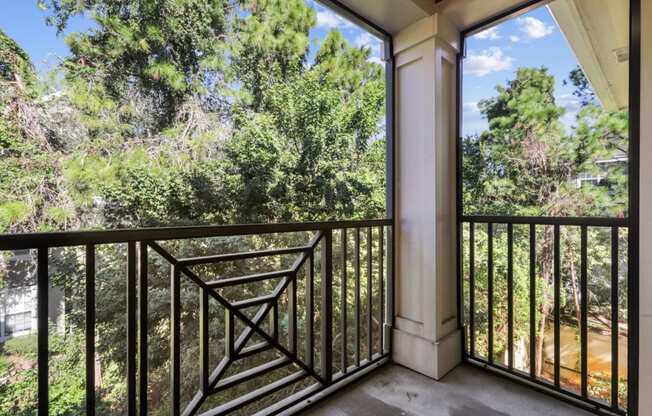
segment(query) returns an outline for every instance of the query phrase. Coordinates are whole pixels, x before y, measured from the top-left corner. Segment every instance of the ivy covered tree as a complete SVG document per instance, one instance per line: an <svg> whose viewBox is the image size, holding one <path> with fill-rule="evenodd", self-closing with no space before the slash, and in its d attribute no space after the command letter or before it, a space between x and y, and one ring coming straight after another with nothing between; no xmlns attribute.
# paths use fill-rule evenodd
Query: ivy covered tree
<svg viewBox="0 0 652 416"><path fill-rule="evenodd" d="M42 0L39 5L49 13L49 22L63 35L72 17L82 15L92 21L91 29L65 36L71 51L50 78L36 76L26 53L5 35L0 52L0 105L2 130L0 164L0 232L130 228L155 226L373 218L385 215L384 73L381 65L370 62L370 49L351 46L337 30L331 32L310 58L310 32L317 25L315 11L302 0L222 0L92 1ZM125 337L124 249L118 245L97 246L97 324L98 412L109 416L124 413L125 344L114 341ZM60 414L81 414L83 407L78 371L84 366L79 343L84 321L83 257L77 248L65 248L51 255L51 283L64 291L66 304L63 347L52 363L67 369L50 389L60 395ZM150 260L150 414L168 414L169 264L153 256ZM279 242L269 237L174 242L169 249L189 255L260 249ZM35 401L15 399L29 396L26 390L35 388L33 356L29 373L12 375L10 386L0 385L0 410L33 413ZM184 340L196 338L196 293L186 286L182 289ZM275 258L251 265L239 264L201 271L205 275L261 272L277 266ZM191 342L184 346L183 374L191 373L198 346ZM10 279L8 254L0 258L0 281ZM222 342L223 321L211 321L211 336ZM197 381L188 377L183 379L182 394L192 393ZM261 284L237 294L255 296L267 287ZM305 244L301 236L289 236L288 245Z"/></svg>
<svg viewBox="0 0 652 416"><path fill-rule="evenodd" d="M575 96L581 99L581 107L572 129L565 128L560 120L566 111L556 103L554 89L555 81L546 68L519 68L514 79L496 88L497 96L480 101L479 108L488 122L488 129L480 134L466 137L462 144L464 163L463 173L464 205L466 214L545 216L625 216L627 212L627 178L626 174L628 116L626 111L611 112L599 107L581 70L570 73L570 83L576 87ZM536 370L540 377L545 370L543 359L545 340L553 305L553 260L554 240L552 227L538 227L537 268L537 339L527 341L537 343ZM562 314L576 326L580 323L579 265L579 229L563 226L561 254L564 258L561 273L565 276L562 291ZM516 227L515 232L515 320L524 324L515 327L516 339L526 339L529 302L528 235ZM611 298L598 282L600 276L608 276L607 253L610 242L608 233L597 233L591 236L591 262L597 283L590 288L593 303L602 305L591 311L595 318L609 313ZM488 306L486 261L482 257L487 250L486 230L477 229L477 246L476 280L479 290L476 317L479 326L480 352L487 354L486 335L488 330L486 316ZM503 360L506 352L506 289L503 285L506 271L501 261L496 260L495 298L496 331L495 360ZM496 228L496 259L506 259L505 229ZM581 177L588 175L601 180L598 184L583 183Z"/></svg>

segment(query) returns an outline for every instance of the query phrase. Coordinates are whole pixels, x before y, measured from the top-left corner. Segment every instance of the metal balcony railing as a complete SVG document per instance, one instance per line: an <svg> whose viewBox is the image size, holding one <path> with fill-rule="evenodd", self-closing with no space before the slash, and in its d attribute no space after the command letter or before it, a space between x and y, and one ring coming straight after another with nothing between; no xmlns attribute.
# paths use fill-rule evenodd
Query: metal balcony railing
<svg viewBox="0 0 652 416"><path fill-rule="evenodd" d="M351 377L385 361L391 351L387 330L387 299L392 299L392 220L363 221L169 228L7 235L0 237L0 251L34 250L36 254L38 365L38 415L48 415L49 370L49 296L51 286L49 265L62 247L75 248L82 252L85 290L85 328L86 415L96 414L96 345L97 341L96 310L101 300L96 294L99 249L112 245L124 247L126 338L112 341L125 344L124 378L126 385L124 412L129 415L148 414L154 404L150 395L150 324L148 306L154 289L151 282L154 271L167 268L169 273L165 292L169 298L169 394L164 405L173 415L274 414L305 404L343 384ZM257 238L256 245L249 241L247 250L233 252L176 253L175 243L221 238L244 239ZM187 364L182 367L182 345L198 345L195 365L198 377L188 386ZM182 328L187 316L198 316L198 333L190 338ZM200 296L196 303L187 300L191 288ZM224 331L217 341L212 336L215 326ZM255 272L245 272L244 263L254 266Z"/></svg>
<svg viewBox="0 0 652 416"><path fill-rule="evenodd" d="M465 334L465 350L467 361L522 380L526 383L567 399L601 414L627 414L627 318L627 238L628 220L620 218L519 217L497 216L463 216L462 221L462 275ZM593 302L606 297L607 301L597 307Z"/></svg>

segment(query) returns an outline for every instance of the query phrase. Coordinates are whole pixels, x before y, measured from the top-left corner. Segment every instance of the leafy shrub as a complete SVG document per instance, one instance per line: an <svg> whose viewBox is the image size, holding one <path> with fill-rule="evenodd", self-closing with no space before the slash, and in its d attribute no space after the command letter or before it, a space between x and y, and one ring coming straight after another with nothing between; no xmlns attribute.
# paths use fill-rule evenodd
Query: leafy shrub
<svg viewBox="0 0 652 416"><path fill-rule="evenodd" d="M28 358L37 358L37 335L28 335L24 336L12 338L6 341L4 345L4 350L6 354L11 355L15 355Z"/></svg>

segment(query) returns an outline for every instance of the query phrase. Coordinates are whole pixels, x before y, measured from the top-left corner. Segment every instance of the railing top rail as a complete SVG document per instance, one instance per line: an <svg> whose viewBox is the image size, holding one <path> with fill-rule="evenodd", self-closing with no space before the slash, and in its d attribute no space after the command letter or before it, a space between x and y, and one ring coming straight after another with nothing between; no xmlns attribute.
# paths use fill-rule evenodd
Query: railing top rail
<svg viewBox="0 0 652 416"><path fill-rule="evenodd" d="M76 246L91 244L111 244L144 241L178 240L185 239L236 236L314 231L350 228L389 226L393 225L393 219L374 219L372 220L335 221L294 223L195 226L108 230L37 233L7 234L0 235L0 250L15 250L54 247Z"/></svg>
<svg viewBox="0 0 652 416"><path fill-rule="evenodd" d="M629 223L629 218L605 217L567 217L525 216L496 216L474 215L466 215L461 217L461 222L508 224L524 224L547 225L584 226L611 227L628 227Z"/></svg>

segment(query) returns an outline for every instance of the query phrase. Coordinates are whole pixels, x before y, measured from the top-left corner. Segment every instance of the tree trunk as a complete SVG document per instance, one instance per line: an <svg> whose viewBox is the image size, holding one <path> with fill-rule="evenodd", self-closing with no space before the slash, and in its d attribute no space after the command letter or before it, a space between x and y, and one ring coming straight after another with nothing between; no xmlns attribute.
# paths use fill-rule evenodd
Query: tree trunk
<svg viewBox="0 0 652 416"><path fill-rule="evenodd" d="M575 312L578 326L580 326L581 318L580 295L577 282L577 275L575 259L573 256L570 256L570 270L573 295L575 306ZM573 251L573 247L571 245L570 251Z"/></svg>
<svg viewBox="0 0 652 416"><path fill-rule="evenodd" d="M552 229L547 229L544 233L544 238L541 257L543 273L544 286L541 310L541 320L539 324L539 330L537 335L536 360L536 376L540 378L543 372L544 356L544 345L546 328L546 324L552 308L552 296L550 296L550 289L553 285L552 278L553 272L552 268L553 244L554 246Z"/></svg>
<svg viewBox="0 0 652 416"><path fill-rule="evenodd" d="M545 329L549 311L545 304L542 307L542 316L541 321L539 325L539 329L538 333L536 351L536 376L541 377L543 369L543 357L544 347Z"/></svg>

